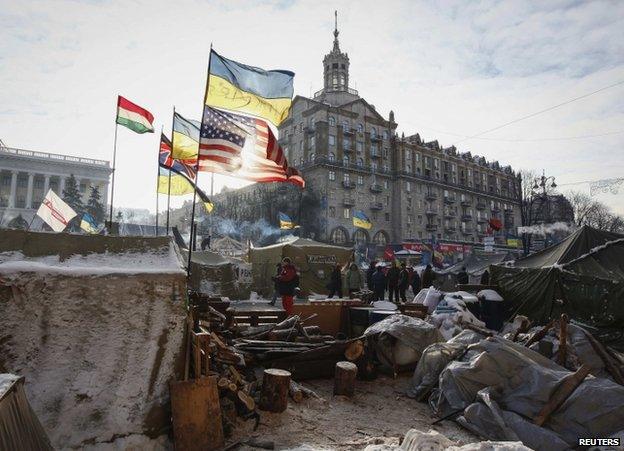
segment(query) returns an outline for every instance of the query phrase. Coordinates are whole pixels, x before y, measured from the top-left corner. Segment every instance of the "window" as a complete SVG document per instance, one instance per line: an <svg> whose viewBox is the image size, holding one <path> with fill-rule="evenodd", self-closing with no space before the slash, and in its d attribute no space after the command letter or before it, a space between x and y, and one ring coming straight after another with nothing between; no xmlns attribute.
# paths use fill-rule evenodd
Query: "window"
<svg viewBox="0 0 624 451"><path fill-rule="evenodd" d="M418 162L420 161L420 155L421 154L417 153L415 155L415 161Z"/></svg>
<svg viewBox="0 0 624 451"><path fill-rule="evenodd" d="M334 162L335 160L335 154L332 152L330 152L328 156L330 162Z"/></svg>
<svg viewBox="0 0 624 451"><path fill-rule="evenodd" d="M330 146L334 146L336 142L336 138L335 135L329 135L328 137L328 141Z"/></svg>
<svg viewBox="0 0 624 451"><path fill-rule="evenodd" d="M363 185L363 176L359 175L358 174L357 181L358 185Z"/></svg>
<svg viewBox="0 0 624 451"><path fill-rule="evenodd" d="M378 164L376 162L372 162L371 165L373 171L376 171L378 168Z"/></svg>
<svg viewBox="0 0 624 451"><path fill-rule="evenodd" d="M356 149L358 153L364 152L363 151L364 147L364 143L360 141L357 141L356 144Z"/></svg>
<svg viewBox="0 0 624 451"><path fill-rule="evenodd" d="M341 86L345 86L346 84L346 79L344 74L341 74L339 75L340 79L340 84Z"/></svg>
<svg viewBox="0 0 624 451"><path fill-rule="evenodd" d="M411 192L411 183L408 181L406 181L406 190L407 192Z"/></svg>
<svg viewBox="0 0 624 451"><path fill-rule="evenodd" d="M371 154L374 155L378 155L378 147L376 143L371 143Z"/></svg>
<svg viewBox="0 0 624 451"><path fill-rule="evenodd" d="M409 151L407 152L406 153L406 161L408 161L412 159L412 155L410 151Z"/></svg>
<svg viewBox="0 0 624 451"><path fill-rule="evenodd" d="M370 134L371 138L375 138L377 136L377 132L376 128L372 127L374 128L371 128Z"/></svg>
<svg viewBox="0 0 624 451"><path fill-rule="evenodd" d="M344 208L343 211L343 218L345 219L349 219L350 217L350 209L348 208Z"/></svg>
<svg viewBox="0 0 624 451"><path fill-rule="evenodd" d="M390 215L389 213L385 213L385 221L390 221Z"/></svg>
<svg viewBox="0 0 624 451"><path fill-rule="evenodd" d="M332 116L330 116L328 120L329 125L331 126L335 126L336 121L334 117Z"/></svg>
<svg viewBox="0 0 624 451"><path fill-rule="evenodd" d="M410 164L407 164L406 166L406 170L409 174L410 173L412 172L412 168Z"/></svg>
<svg viewBox="0 0 624 451"><path fill-rule="evenodd" d="M350 163L349 157L348 156L344 156L343 159L343 165L348 166Z"/></svg>
<svg viewBox="0 0 624 451"><path fill-rule="evenodd" d="M349 131L350 127L350 126L349 122L345 120L345 121L342 122L343 131Z"/></svg>
<svg viewBox="0 0 624 451"><path fill-rule="evenodd" d="M23 178L18 178L17 182L17 186L20 187L26 187L27 185L27 179Z"/></svg>
<svg viewBox="0 0 624 451"><path fill-rule="evenodd" d="M363 132L363 124L359 123L357 127L357 131L359 132Z"/></svg>
<svg viewBox="0 0 624 451"><path fill-rule="evenodd" d="M357 158L357 166L363 166L364 162L362 158L360 157L361 158Z"/></svg>
<svg viewBox="0 0 624 451"><path fill-rule="evenodd" d="M384 189L388 189L389 185L389 184L388 180L384 180L383 184L384 188Z"/></svg>
<svg viewBox="0 0 624 451"><path fill-rule="evenodd" d="M310 136L309 144L309 148L313 150L315 147L315 138L313 135L311 138Z"/></svg>
<svg viewBox="0 0 624 451"><path fill-rule="evenodd" d="M44 187L44 183L42 179L36 179L34 182L34 187L37 188L42 188Z"/></svg>
<svg viewBox="0 0 624 451"><path fill-rule="evenodd" d="M349 184L350 182L350 177L349 173L344 173L343 176L343 183L345 184Z"/></svg>
<svg viewBox="0 0 624 451"><path fill-rule="evenodd" d="M349 150L351 147L351 142L349 138L345 137L343 137L343 149L345 149Z"/></svg>
<svg viewBox="0 0 624 451"><path fill-rule="evenodd" d="M435 169L439 169L439 159L435 158L434 159L434 167Z"/></svg>
<svg viewBox="0 0 624 451"><path fill-rule="evenodd" d="M386 140L388 139L389 135L387 130L384 130L383 133L383 139Z"/></svg>
<svg viewBox="0 0 624 451"><path fill-rule="evenodd" d="M315 160L315 153L313 152L312 151L309 155L309 161L312 162Z"/></svg>
<svg viewBox="0 0 624 451"><path fill-rule="evenodd" d="M383 157L386 158L388 157L389 153L388 148L384 148L383 151Z"/></svg>
<svg viewBox="0 0 624 451"><path fill-rule="evenodd" d="M301 141L299 144L299 150L302 152L304 148L304 141Z"/></svg>
<svg viewBox="0 0 624 451"><path fill-rule="evenodd" d="M329 171L328 175L329 179L330 180L332 181L336 179L336 176L335 171Z"/></svg>
<svg viewBox="0 0 624 451"><path fill-rule="evenodd" d="M330 217L334 218L335 216L335 208L334 206L330 206L329 209L329 217Z"/></svg>
<svg viewBox="0 0 624 451"><path fill-rule="evenodd" d="M301 134L302 133L303 133L304 126L304 122L300 122L299 129Z"/></svg>
<svg viewBox="0 0 624 451"><path fill-rule="evenodd" d="M383 166L383 170L384 172L388 172L389 171L389 167L387 164Z"/></svg>
<svg viewBox="0 0 624 451"><path fill-rule="evenodd" d="M330 241L334 244L344 244L348 241L347 240L346 234L344 230L340 228L336 228L331 232Z"/></svg>

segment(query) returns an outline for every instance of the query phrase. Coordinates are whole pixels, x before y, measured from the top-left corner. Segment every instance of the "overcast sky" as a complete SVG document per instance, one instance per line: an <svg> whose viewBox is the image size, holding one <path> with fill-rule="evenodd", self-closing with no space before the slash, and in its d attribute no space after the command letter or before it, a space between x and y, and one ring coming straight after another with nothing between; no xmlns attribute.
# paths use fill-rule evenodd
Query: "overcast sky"
<svg viewBox="0 0 624 451"><path fill-rule="evenodd" d="M156 134L140 135L119 127L116 205L154 209L157 146L161 124L170 131L172 106L185 116L200 119L210 42L224 56L252 65L295 71L295 93L306 96L322 87L322 58L332 47L333 9L339 8L340 47L350 55L350 84L385 117L392 108L401 131L432 140L512 165L516 169L531 169L556 176L558 185L624 176L624 84L473 140L462 138L624 80L624 1L373 1L132 1L0 0L0 137L7 146L110 160L112 156L116 95L120 94L151 111L155 117ZM618 195L604 194L598 198L624 214L624 184ZM218 177L215 186L240 186L242 182ZM563 192L572 188L589 193L589 184L560 187ZM199 184L208 189L210 176L202 173Z"/></svg>

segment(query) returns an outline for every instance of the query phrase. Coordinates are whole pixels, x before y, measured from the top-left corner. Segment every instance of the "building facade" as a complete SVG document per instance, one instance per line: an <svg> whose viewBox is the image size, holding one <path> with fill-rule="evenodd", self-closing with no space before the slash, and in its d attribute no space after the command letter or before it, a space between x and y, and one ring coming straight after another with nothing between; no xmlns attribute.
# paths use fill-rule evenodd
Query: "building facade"
<svg viewBox="0 0 624 451"><path fill-rule="evenodd" d="M14 218L20 215L27 221L31 220L39 207L43 198L50 188L62 197L66 180L72 175L75 177L84 202L88 200L91 187L98 187L103 205L107 203L109 180L112 170L108 161L40 152L0 146L0 226L4 226Z"/></svg>
<svg viewBox="0 0 624 451"><path fill-rule="evenodd" d="M294 218L300 218L302 227L310 226L302 218L307 215L314 223L314 238L340 245L363 244L385 245L391 242L432 239L472 243L480 243L487 234L494 235L497 244L506 244L506 237L516 236L516 227L520 224L519 179L511 168L468 153L459 153L455 147L443 148L436 141L424 143L418 134L406 137L396 135L397 124L392 110L386 119L355 90L349 87L349 56L341 51L336 28L332 51L323 58L324 87L311 98L300 96L294 97L289 117L279 127L279 139L290 164L301 171L306 181L306 191L310 199L318 199L315 207L297 208ZM259 188L253 185L217 196L215 201L230 205L252 205ZM296 202L296 194L290 188L266 187L261 192L273 192L275 199L287 200L286 205ZM352 218L357 209L369 216L373 226L370 230L354 227Z"/></svg>

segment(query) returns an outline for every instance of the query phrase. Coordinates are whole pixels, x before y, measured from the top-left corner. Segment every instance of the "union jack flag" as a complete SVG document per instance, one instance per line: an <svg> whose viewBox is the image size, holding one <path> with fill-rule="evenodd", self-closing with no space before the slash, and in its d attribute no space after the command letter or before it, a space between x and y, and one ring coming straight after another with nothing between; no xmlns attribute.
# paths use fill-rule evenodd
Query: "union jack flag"
<svg viewBox="0 0 624 451"><path fill-rule="evenodd" d="M172 158L172 142L163 134L161 134L159 157L159 165L164 168L185 176L192 180L194 180L196 176L196 172L197 160L193 159L185 160Z"/></svg>

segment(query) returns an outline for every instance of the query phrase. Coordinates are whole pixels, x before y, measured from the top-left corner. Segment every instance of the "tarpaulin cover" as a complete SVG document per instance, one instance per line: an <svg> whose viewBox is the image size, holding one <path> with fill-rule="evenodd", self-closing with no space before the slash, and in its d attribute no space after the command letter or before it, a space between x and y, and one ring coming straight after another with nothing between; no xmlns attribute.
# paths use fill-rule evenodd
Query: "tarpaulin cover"
<svg viewBox="0 0 624 451"><path fill-rule="evenodd" d="M275 275L276 266L284 257L289 257L300 273L300 287L305 295L312 293L328 294L327 285L330 280L331 271L338 262L343 266L353 260L353 249L329 245L308 239L300 238L292 241L259 248L249 248L249 260L252 265L253 277L253 286L255 290L268 296L273 290L273 282L270 278Z"/></svg>
<svg viewBox="0 0 624 451"><path fill-rule="evenodd" d="M530 436L533 425L527 422L507 421L499 412L510 412L530 420L534 419L559 386L574 374L541 355L523 346L499 337L490 337L470 346L462 360L451 362L440 375L438 390L434 391L430 399L432 406L441 415L464 409L476 402L480 402L495 415L502 429L507 428L519 438ZM551 441L527 444L539 450L557 449L561 440L571 446L576 446L578 437L607 437L620 431L624 422L624 387L606 379L588 376L557 410L553 412L543 426L557 435L551 437ZM485 437L499 440L499 436L490 435L490 428L480 429L480 425L471 420L476 417L469 410L464 416L465 421L471 424Z"/></svg>
<svg viewBox="0 0 624 451"><path fill-rule="evenodd" d="M519 314L526 315L534 321L544 323L550 319L566 312L571 318L596 327L619 331L619 348L623 347L622 332L624 328L624 235L583 227L558 244L520 260L516 261L513 267L498 265L490 266L491 282L499 286L499 290L510 307L510 315Z"/></svg>
<svg viewBox="0 0 624 451"><path fill-rule="evenodd" d="M24 388L24 378L11 374L0 374L0 450L13 450L36 451L53 450L47 435L27 399Z"/></svg>

